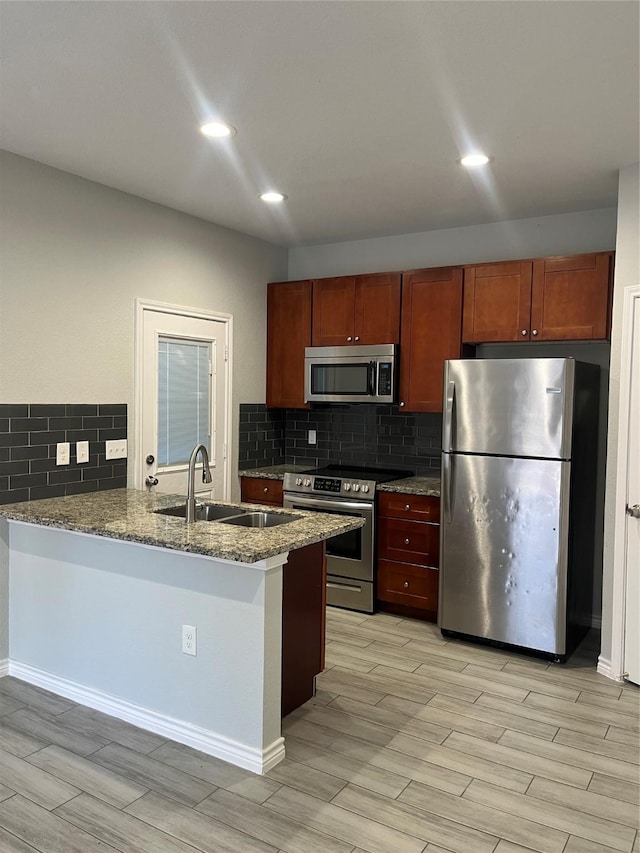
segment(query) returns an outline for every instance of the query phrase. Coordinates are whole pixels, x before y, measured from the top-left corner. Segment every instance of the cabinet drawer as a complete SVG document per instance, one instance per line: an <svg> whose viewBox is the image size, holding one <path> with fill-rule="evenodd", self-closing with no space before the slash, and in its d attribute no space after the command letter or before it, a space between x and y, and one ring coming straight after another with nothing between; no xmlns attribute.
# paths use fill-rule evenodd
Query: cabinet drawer
<svg viewBox="0 0 640 853"><path fill-rule="evenodd" d="M438 497L419 495L412 495L400 493L380 492L378 496L379 500L379 515L384 516L421 521L439 522L440 516L440 501Z"/></svg>
<svg viewBox="0 0 640 853"><path fill-rule="evenodd" d="M241 477L241 498L242 502L271 504L279 506L283 506L283 486L282 481L269 479L246 477Z"/></svg>
<svg viewBox="0 0 640 853"><path fill-rule="evenodd" d="M381 558L394 560L434 567L438 567L439 533L439 525L432 523L410 521L382 517L379 522L378 547L378 553Z"/></svg>
<svg viewBox="0 0 640 853"><path fill-rule="evenodd" d="M378 563L378 590L377 595L379 600L427 610L436 611L438 604L438 570L382 559Z"/></svg>

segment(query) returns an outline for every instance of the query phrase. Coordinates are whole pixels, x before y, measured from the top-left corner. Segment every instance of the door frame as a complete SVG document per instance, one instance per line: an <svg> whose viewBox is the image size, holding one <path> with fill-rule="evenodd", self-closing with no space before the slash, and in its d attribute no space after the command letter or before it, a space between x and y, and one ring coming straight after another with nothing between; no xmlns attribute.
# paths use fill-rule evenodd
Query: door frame
<svg viewBox="0 0 640 853"><path fill-rule="evenodd" d="M632 349L634 329L634 301L640 298L640 283L624 289L623 297L620 374L617 441L617 454L615 470L615 490L613 504L614 519L612 553L612 611L611 634L611 658L609 662L599 658L598 672L620 682L624 675L624 651L627 571L626 554L626 526L628 522L626 511L628 484L628 461L632 368ZM640 335L640 328L634 331ZM640 375L635 380L640 381Z"/></svg>
<svg viewBox="0 0 640 853"><path fill-rule="evenodd" d="M134 390L133 433L135 437L132 460L133 464L129 467L128 486L134 488L143 490L144 472L141 462L142 444L143 368L143 345L144 311L152 311L195 319L210 320L223 323L225 328L225 339L224 382L225 388L224 405L225 415L221 422L224 433L223 441L226 447L226 454L222 462L223 478L223 500L229 500L231 492L231 469L233 428L232 405L232 380L231 359L233 336L233 315L225 313L214 312L150 300L135 298L134 370Z"/></svg>

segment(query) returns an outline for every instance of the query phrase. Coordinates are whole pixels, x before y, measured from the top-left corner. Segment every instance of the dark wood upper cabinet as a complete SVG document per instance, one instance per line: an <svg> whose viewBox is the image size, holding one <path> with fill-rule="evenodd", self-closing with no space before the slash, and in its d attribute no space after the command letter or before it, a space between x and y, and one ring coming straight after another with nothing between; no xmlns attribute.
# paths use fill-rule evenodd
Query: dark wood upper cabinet
<svg viewBox="0 0 640 853"><path fill-rule="evenodd" d="M613 253L607 252L569 257L558 257L534 260L533 265L531 320L531 338L541 340L576 340L607 339L610 333L613 259Z"/></svg>
<svg viewBox="0 0 640 853"><path fill-rule="evenodd" d="M464 268L463 341L467 343L494 342L507 342L530 339L532 261L516 261L477 265Z"/></svg>
<svg viewBox="0 0 640 853"><path fill-rule="evenodd" d="M400 338L401 273L386 273L384 274L360 275L355 278L355 309L354 342L362 344L397 344Z"/></svg>
<svg viewBox="0 0 640 853"><path fill-rule="evenodd" d="M401 277L398 272L377 274L326 278L313 281L313 319L312 342L313 346L344 346L362 344L398 343L400 330L400 283Z"/></svg>
<svg viewBox="0 0 640 853"><path fill-rule="evenodd" d="M612 251L574 256L545 258L525 261L507 262L464 267L463 342L468 343L526 341L592 340L608 338L610 331L613 255Z"/></svg>
<svg viewBox="0 0 640 853"><path fill-rule="evenodd" d="M402 307L399 396L400 407L407 411L442 412L443 380L443 362L447 359L461 357L461 333L463 274L461 266L421 270L404 273L402 279Z"/></svg>
<svg viewBox="0 0 640 853"><path fill-rule="evenodd" d="M295 408L309 408L304 399L304 363L305 347L311 346L311 318L312 286L311 281L271 282L267 287L267 360L266 403L268 407Z"/></svg>

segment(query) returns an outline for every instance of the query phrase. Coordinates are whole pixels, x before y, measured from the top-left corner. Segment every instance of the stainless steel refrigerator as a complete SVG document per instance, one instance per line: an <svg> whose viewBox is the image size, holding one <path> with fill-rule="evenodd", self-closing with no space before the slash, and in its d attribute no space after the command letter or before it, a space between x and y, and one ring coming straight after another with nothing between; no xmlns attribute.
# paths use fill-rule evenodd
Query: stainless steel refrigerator
<svg viewBox="0 0 640 853"><path fill-rule="evenodd" d="M567 358L491 359L455 359L445 362L441 502L440 577L438 623L443 633L525 648L562 661L570 654L591 623L599 367Z"/></svg>

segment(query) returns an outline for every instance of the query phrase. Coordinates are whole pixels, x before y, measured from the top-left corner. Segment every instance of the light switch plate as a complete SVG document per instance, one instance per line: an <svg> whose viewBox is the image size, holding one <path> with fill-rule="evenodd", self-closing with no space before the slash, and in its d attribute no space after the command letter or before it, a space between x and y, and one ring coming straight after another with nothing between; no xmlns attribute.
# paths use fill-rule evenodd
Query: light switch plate
<svg viewBox="0 0 640 853"><path fill-rule="evenodd" d="M68 465L70 462L70 442L61 442L57 443L56 450L56 465Z"/></svg>
<svg viewBox="0 0 640 853"><path fill-rule="evenodd" d="M118 459L127 457L127 439L120 439L118 440L107 440L105 443L106 460Z"/></svg>
<svg viewBox="0 0 640 853"><path fill-rule="evenodd" d="M89 462L89 441L80 441L76 443L76 460L78 464L87 463Z"/></svg>

